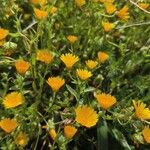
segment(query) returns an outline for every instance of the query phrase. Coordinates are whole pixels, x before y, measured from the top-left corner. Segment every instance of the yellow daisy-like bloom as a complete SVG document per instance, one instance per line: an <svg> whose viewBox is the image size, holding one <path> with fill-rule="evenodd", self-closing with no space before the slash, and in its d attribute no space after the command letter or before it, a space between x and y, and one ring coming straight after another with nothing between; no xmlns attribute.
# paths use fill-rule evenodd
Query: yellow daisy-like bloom
<svg viewBox="0 0 150 150"><path fill-rule="evenodd" d="M1 28L0 29L0 41L6 38L6 37L9 33L9 30L8 30Z"/></svg>
<svg viewBox="0 0 150 150"><path fill-rule="evenodd" d="M56 13L58 9L57 7L53 6L50 10L50 14L56 14Z"/></svg>
<svg viewBox="0 0 150 150"><path fill-rule="evenodd" d="M48 14L48 12L46 11L35 8L34 7L34 12L35 16L37 19L42 20L46 18L47 18Z"/></svg>
<svg viewBox="0 0 150 150"><path fill-rule="evenodd" d="M123 8L118 11L117 16L121 19L127 21L128 20L130 16L129 15L129 11L128 13L129 7L128 6L124 6Z"/></svg>
<svg viewBox="0 0 150 150"><path fill-rule="evenodd" d="M145 126L142 132L143 136L145 141L150 144L150 129L147 125L146 128Z"/></svg>
<svg viewBox="0 0 150 150"><path fill-rule="evenodd" d="M76 62L80 60L79 59L78 56L74 55L70 53L66 53L68 54L62 54L60 58L69 70L70 69L71 69Z"/></svg>
<svg viewBox="0 0 150 150"><path fill-rule="evenodd" d="M91 69L95 68L97 66L98 62L96 62L98 61L88 60L85 62L88 68Z"/></svg>
<svg viewBox="0 0 150 150"><path fill-rule="evenodd" d="M95 125L96 125L96 124L98 120L98 114L94 110L93 108L86 105L82 105L84 106L78 106L75 110L76 114L76 118L75 120L83 126L90 128L91 127Z"/></svg>
<svg viewBox="0 0 150 150"><path fill-rule="evenodd" d="M109 57L109 55L107 53L103 52L99 51L101 52L98 52L98 58L101 63L105 62Z"/></svg>
<svg viewBox="0 0 150 150"><path fill-rule="evenodd" d="M66 125L64 128L64 133L65 137L70 138L70 139L76 134L77 130L76 128L70 125Z"/></svg>
<svg viewBox="0 0 150 150"><path fill-rule="evenodd" d="M0 128L4 130L6 133L10 133L14 130L15 130L18 125L17 123L14 119L6 118L0 121Z"/></svg>
<svg viewBox="0 0 150 150"><path fill-rule="evenodd" d="M18 106L22 104L23 104L24 101L21 93L17 92L12 92L8 94L4 97L3 104L5 108L13 108Z"/></svg>
<svg viewBox="0 0 150 150"><path fill-rule="evenodd" d="M135 114L137 118L141 120L145 120L150 119L150 109L148 108L146 108L146 104L142 103L144 102L138 101L133 100L133 104L135 109Z"/></svg>
<svg viewBox="0 0 150 150"><path fill-rule="evenodd" d="M92 75L91 71L90 71L83 69L77 69L76 72L80 79L85 80L86 80L92 76Z"/></svg>
<svg viewBox="0 0 150 150"><path fill-rule="evenodd" d="M70 36L67 36L68 41L73 44L74 43L78 40L78 37L73 35L68 35Z"/></svg>
<svg viewBox="0 0 150 150"><path fill-rule="evenodd" d="M49 134L52 139L55 140L55 139L57 135L56 131L54 130L56 129L50 129Z"/></svg>
<svg viewBox="0 0 150 150"><path fill-rule="evenodd" d="M115 104L116 104L117 101L115 97L110 95L111 94L107 94L103 93L102 94L98 94L97 93L96 98L101 107L105 109L109 109L111 107Z"/></svg>
<svg viewBox="0 0 150 150"><path fill-rule="evenodd" d="M65 80L63 78L57 77L49 77L47 81L47 82L54 92L56 92L65 84Z"/></svg>
<svg viewBox="0 0 150 150"><path fill-rule="evenodd" d="M86 1L84 0L75 0L76 5L79 7L80 7L86 4Z"/></svg>
<svg viewBox="0 0 150 150"><path fill-rule="evenodd" d="M41 5L45 5L46 4L46 0L30 0L31 3L35 5L39 5L37 4Z"/></svg>
<svg viewBox="0 0 150 150"><path fill-rule="evenodd" d="M105 3L104 5L107 13L109 14L113 14L116 10L116 6L112 3Z"/></svg>
<svg viewBox="0 0 150 150"><path fill-rule="evenodd" d="M15 138L15 142L18 146L19 145L23 147L27 145L28 139L27 135L25 133L21 132L19 132L19 133Z"/></svg>
<svg viewBox="0 0 150 150"><path fill-rule="evenodd" d="M148 8L150 4L146 3L138 3L138 6L144 9L147 9Z"/></svg>
<svg viewBox="0 0 150 150"><path fill-rule="evenodd" d="M37 53L37 60L38 60L45 63L46 64L47 64L51 63L53 59L53 55L47 50L38 50Z"/></svg>
<svg viewBox="0 0 150 150"><path fill-rule="evenodd" d="M21 59L19 61L18 59L15 63L15 66L18 73L23 74L25 74L28 69L29 69L30 65L30 63Z"/></svg>
<svg viewBox="0 0 150 150"><path fill-rule="evenodd" d="M104 22L103 20L102 25L103 27L106 32L108 32L112 30L115 26L114 24L109 22Z"/></svg>

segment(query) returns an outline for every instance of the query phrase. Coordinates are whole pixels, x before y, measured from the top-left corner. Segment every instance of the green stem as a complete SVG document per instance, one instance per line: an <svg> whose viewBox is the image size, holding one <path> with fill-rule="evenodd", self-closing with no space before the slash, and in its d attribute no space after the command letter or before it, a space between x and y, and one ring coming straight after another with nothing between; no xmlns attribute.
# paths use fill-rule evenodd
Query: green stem
<svg viewBox="0 0 150 150"><path fill-rule="evenodd" d="M34 150L37 150L38 140L39 142L39 135L40 137L39 132L38 130L37 139L35 145Z"/></svg>

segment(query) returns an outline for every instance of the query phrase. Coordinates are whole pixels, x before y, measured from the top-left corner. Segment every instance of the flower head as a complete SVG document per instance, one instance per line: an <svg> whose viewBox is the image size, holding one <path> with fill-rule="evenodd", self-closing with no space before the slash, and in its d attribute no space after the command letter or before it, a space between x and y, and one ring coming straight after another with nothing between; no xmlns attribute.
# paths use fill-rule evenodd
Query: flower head
<svg viewBox="0 0 150 150"><path fill-rule="evenodd" d="M114 24L109 22L104 22L103 20L102 25L103 27L106 32L108 32L112 30L115 26Z"/></svg>
<svg viewBox="0 0 150 150"><path fill-rule="evenodd" d="M150 4L146 3L138 3L138 6L144 9L147 9L150 5Z"/></svg>
<svg viewBox="0 0 150 150"><path fill-rule="evenodd" d="M56 13L58 9L57 7L53 6L50 10L50 14L56 14Z"/></svg>
<svg viewBox="0 0 150 150"><path fill-rule="evenodd" d="M79 76L80 79L85 80L86 80L92 76L92 75L91 71L89 71L85 69L78 69L76 70L77 76Z"/></svg>
<svg viewBox="0 0 150 150"><path fill-rule="evenodd" d="M74 43L78 40L78 37L73 35L68 35L70 36L67 36L68 41L73 44Z"/></svg>
<svg viewBox="0 0 150 150"><path fill-rule="evenodd" d="M6 133L10 133L19 125L17 123L14 119L6 118L0 121L0 128L4 130Z"/></svg>
<svg viewBox="0 0 150 150"><path fill-rule="evenodd" d="M83 126L90 128L91 127L95 125L96 125L96 124L98 120L98 114L94 110L93 108L86 105L81 105L83 106L78 106L75 110L76 114L76 118L75 120Z"/></svg>
<svg viewBox="0 0 150 150"><path fill-rule="evenodd" d="M56 129L50 129L49 132L50 137L51 137L54 141L57 135L56 131L54 130Z"/></svg>
<svg viewBox="0 0 150 150"><path fill-rule="evenodd" d="M109 55L107 53L103 52L99 51L101 52L98 52L98 58L101 63L105 62L109 57Z"/></svg>
<svg viewBox="0 0 150 150"><path fill-rule="evenodd" d="M109 14L113 14L116 10L116 6L112 3L105 3L105 5L104 5L107 13Z"/></svg>
<svg viewBox="0 0 150 150"><path fill-rule="evenodd" d="M51 63L53 59L53 55L47 50L38 50L37 53L37 60L38 60L47 64Z"/></svg>
<svg viewBox="0 0 150 150"><path fill-rule="evenodd" d="M98 61L88 60L85 62L88 68L91 69L95 68L97 66L98 62L96 62Z"/></svg>
<svg viewBox="0 0 150 150"><path fill-rule="evenodd" d="M142 103L144 102L138 101L133 100L133 104L135 109L135 114L138 119L142 119L145 120L150 119L150 109L148 108L146 108L146 104Z"/></svg>
<svg viewBox="0 0 150 150"><path fill-rule="evenodd" d="M16 61L15 64L16 69L18 73L23 74L25 74L28 69L29 69L30 65L30 63L21 59L20 59Z"/></svg>
<svg viewBox="0 0 150 150"><path fill-rule="evenodd" d="M84 4L85 6L86 1L84 0L75 0L76 5L79 7L83 6Z"/></svg>
<svg viewBox="0 0 150 150"><path fill-rule="evenodd" d="M5 29L1 28L0 29L0 40L2 40L6 38L6 37L9 33L9 31Z"/></svg>
<svg viewBox="0 0 150 150"><path fill-rule="evenodd" d="M66 125L64 128L64 133L65 137L70 138L70 139L76 134L77 130L76 128L70 125Z"/></svg>
<svg viewBox="0 0 150 150"><path fill-rule="evenodd" d="M47 82L54 92L56 92L65 84L65 80L63 78L57 77L49 77Z"/></svg>
<svg viewBox="0 0 150 150"><path fill-rule="evenodd" d="M129 18L130 17L129 14L128 10L129 10L128 6L124 6L123 8L118 11L117 16L121 19L127 21Z"/></svg>
<svg viewBox="0 0 150 150"><path fill-rule="evenodd" d="M145 126L142 132L144 138L146 142L150 144L150 129L147 125L146 128Z"/></svg>
<svg viewBox="0 0 150 150"><path fill-rule="evenodd" d="M62 54L60 58L64 63L68 69L71 69L74 64L79 60L78 56L74 55L70 53L66 53L68 54Z"/></svg>
<svg viewBox="0 0 150 150"><path fill-rule="evenodd" d="M4 97L3 104L5 108L13 108L18 106L22 104L23 104L24 101L23 100L22 94L18 92L12 92L8 94Z"/></svg>
<svg viewBox="0 0 150 150"><path fill-rule="evenodd" d="M37 4L41 5L45 5L46 4L46 0L30 0L31 3L35 5L39 5Z"/></svg>
<svg viewBox="0 0 150 150"><path fill-rule="evenodd" d="M23 147L27 145L28 139L27 135L25 133L21 132L19 132L17 136L15 138L15 142L18 146L19 145Z"/></svg>
<svg viewBox="0 0 150 150"><path fill-rule="evenodd" d="M117 101L115 97L110 95L111 94L107 94L103 93L102 94L98 94L97 93L96 98L101 107L105 109L108 109L114 105Z"/></svg>
<svg viewBox="0 0 150 150"><path fill-rule="evenodd" d="M35 8L34 7L34 12L35 16L37 19L42 20L46 18L47 18L48 14L48 12L46 11Z"/></svg>

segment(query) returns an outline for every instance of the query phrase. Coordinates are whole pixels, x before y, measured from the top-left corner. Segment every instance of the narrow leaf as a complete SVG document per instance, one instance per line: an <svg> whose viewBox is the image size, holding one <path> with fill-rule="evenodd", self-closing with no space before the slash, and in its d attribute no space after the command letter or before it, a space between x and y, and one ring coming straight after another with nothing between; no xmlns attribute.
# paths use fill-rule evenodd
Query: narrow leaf
<svg viewBox="0 0 150 150"><path fill-rule="evenodd" d="M78 94L77 93L73 88L66 84L66 86L68 90L76 99L77 101L78 99Z"/></svg>
<svg viewBox="0 0 150 150"><path fill-rule="evenodd" d="M112 129L112 132L117 141L127 150L131 150L131 149L126 139L122 133L118 130L116 129Z"/></svg>
<svg viewBox="0 0 150 150"><path fill-rule="evenodd" d="M98 145L98 150L108 150L108 129L106 121L101 119L98 125L97 130Z"/></svg>

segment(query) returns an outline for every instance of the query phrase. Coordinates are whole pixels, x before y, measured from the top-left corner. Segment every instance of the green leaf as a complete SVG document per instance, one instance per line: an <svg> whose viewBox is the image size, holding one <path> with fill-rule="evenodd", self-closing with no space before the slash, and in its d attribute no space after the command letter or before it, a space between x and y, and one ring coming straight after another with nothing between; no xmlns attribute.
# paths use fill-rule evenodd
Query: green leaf
<svg viewBox="0 0 150 150"><path fill-rule="evenodd" d="M117 141L126 149L124 150L131 150L131 149L125 137L120 131L116 129L112 129L112 132Z"/></svg>
<svg viewBox="0 0 150 150"><path fill-rule="evenodd" d="M93 87L88 87L90 88L86 88L84 91L84 93L91 92L95 90L95 88Z"/></svg>
<svg viewBox="0 0 150 150"><path fill-rule="evenodd" d="M76 99L77 101L78 99L78 94L77 93L73 88L66 84L66 86L68 90Z"/></svg>
<svg viewBox="0 0 150 150"><path fill-rule="evenodd" d="M108 129L107 122L106 121L101 119L98 125L97 130L98 145L98 150L108 150Z"/></svg>

